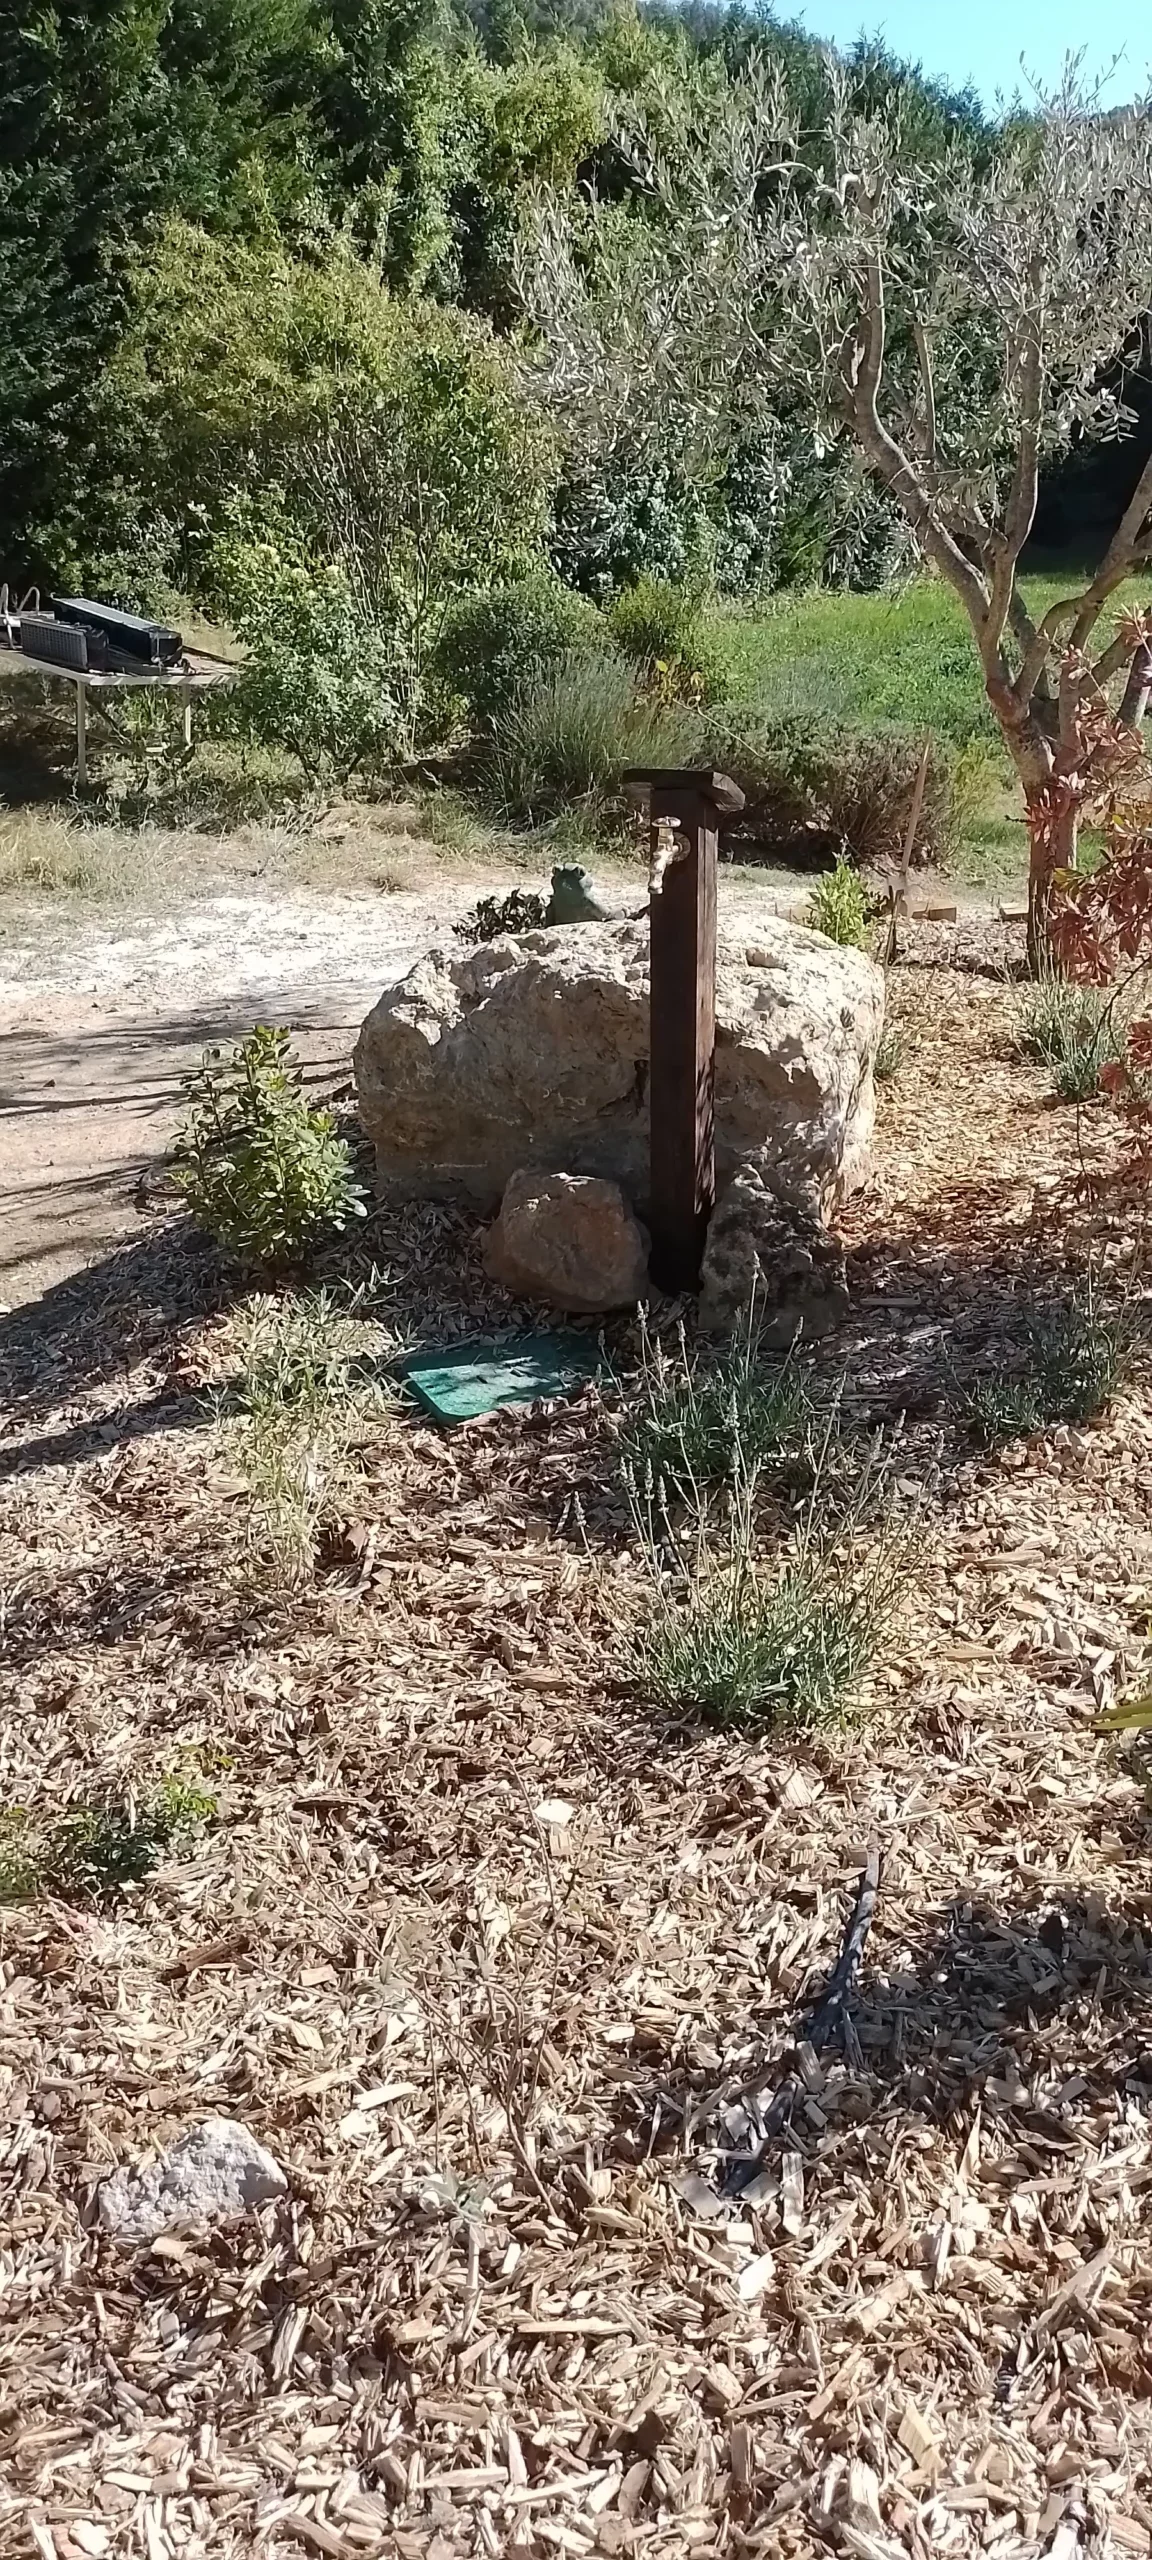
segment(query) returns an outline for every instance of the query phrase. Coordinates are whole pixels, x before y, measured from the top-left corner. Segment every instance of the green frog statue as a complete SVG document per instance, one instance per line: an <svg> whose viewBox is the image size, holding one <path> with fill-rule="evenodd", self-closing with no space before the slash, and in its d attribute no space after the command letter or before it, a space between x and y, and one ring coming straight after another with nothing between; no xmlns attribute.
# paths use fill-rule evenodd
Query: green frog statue
<svg viewBox="0 0 1152 2560"><path fill-rule="evenodd" d="M597 898L594 884L587 870L580 865L556 866L552 873L552 892L545 919L547 926L564 926L586 921L609 921L609 912Z"/></svg>

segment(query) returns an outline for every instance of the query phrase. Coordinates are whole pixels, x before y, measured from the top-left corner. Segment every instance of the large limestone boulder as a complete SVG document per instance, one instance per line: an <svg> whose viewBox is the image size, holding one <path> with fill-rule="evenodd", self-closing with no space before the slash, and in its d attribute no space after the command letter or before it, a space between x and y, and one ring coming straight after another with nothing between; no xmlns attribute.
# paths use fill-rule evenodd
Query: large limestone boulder
<svg viewBox="0 0 1152 2560"><path fill-rule="evenodd" d="M525 1171L513 1175L506 1188L498 1217L486 1231L482 1250L486 1272L515 1295L539 1300L570 1312L604 1313L636 1304L646 1285L649 1242L619 1185L601 1178Z"/></svg>
<svg viewBox="0 0 1152 2560"><path fill-rule="evenodd" d="M648 925L644 917L529 932L463 954L432 950L378 1002L362 1027L353 1058L361 1117L374 1142L380 1179L413 1195L467 1198L484 1210L494 1207L513 1171L532 1169L597 1175L618 1181L642 1211L648 1188ZM872 960L781 918L759 924L755 940L721 929L717 978L717 1158L720 1180L754 1154L792 1188L810 1189L826 1209L867 1171L874 1112L873 1063L883 1020L883 974Z"/></svg>

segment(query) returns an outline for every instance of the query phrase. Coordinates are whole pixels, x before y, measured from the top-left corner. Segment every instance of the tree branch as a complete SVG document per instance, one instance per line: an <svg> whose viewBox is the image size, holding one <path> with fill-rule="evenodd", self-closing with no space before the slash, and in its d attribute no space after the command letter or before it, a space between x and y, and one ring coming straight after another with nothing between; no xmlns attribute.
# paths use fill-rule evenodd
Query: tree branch
<svg viewBox="0 0 1152 2560"><path fill-rule="evenodd" d="M878 250L873 245L865 255L863 323L846 374L846 390L851 415L865 458L898 500L930 560L949 581L965 607L984 660L988 599L987 588L936 511L912 460L880 420L878 394L883 371L886 325L883 271Z"/></svg>
<svg viewBox="0 0 1152 2560"><path fill-rule="evenodd" d="M1152 507L1152 459L1151 455L1141 473L1134 492L1094 579L1081 598L1069 645L1075 649L1083 649L1106 601L1136 565L1141 535Z"/></svg>
<svg viewBox="0 0 1152 2560"><path fill-rule="evenodd" d="M1038 310L1029 315L1028 337L1019 370L1021 417L1017 457L1005 513L1003 533L997 543L992 579L987 634L987 646L1000 649L1006 623L1010 619L1018 563L1034 521L1038 492L1040 430L1043 393L1043 363ZM1034 267L1028 278L1035 302L1039 302L1040 275Z"/></svg>
<svg viewBox="0 0 1152 2560"><path fill-rule="evenodd" d="M925 415L924 456L929 471L935 471L937 443L935 389L931 350L926 329L918 313L914 313L912 323L924 393Z"/></svg>
<svg viewBox="0 0 1152 2560"><path fill-rule="evenodd" d="M1092 680L1102 687L1123 668L1129 667L1134 657L1138 653L1139 643L1135 649L1131 636L1118 634L1091 667Z"/></svg>
<svg viewBox="0 0 1152 2560"><path fill-rule="evenodd" d="M1017 585L1014 579L1008 603L1008 624L1025 657L1035 643L1038 632Z"/></svg>

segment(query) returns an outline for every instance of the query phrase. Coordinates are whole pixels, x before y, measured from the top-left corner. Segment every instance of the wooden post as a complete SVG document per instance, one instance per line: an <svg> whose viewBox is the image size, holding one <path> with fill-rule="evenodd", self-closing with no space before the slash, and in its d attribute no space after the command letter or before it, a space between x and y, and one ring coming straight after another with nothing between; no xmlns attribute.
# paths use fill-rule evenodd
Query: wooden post
<svg viewBox="0 0 1152 2560"><path fill-rule="evenodd" d="M652 856L650 906L650 1220L653 1278L672 1293L696 1287L715 1193L714 1091L717 840L719 815L743 809L743 793L724 775L687 769L645 769L628 774L627 782L643 788L649 800ZM673 830L672 849L661 842Z"/></svg>

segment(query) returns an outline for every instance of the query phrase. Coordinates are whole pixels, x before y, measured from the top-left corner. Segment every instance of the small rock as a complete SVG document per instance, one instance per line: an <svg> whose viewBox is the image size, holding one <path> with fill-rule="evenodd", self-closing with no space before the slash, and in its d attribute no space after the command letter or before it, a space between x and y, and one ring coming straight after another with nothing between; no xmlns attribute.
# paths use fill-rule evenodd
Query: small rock
<svg viewBox="0 0 1152 2560"><path fill-rule="evenodd" d="M213 2115L190 2127L163 2154L133 2169L119 2168L97 2191L97 2212L101 2227L125 2246L143 2245L174 2226L201 2225L247 2214L287 2193L287 2179L276 2161L242 2123Z"/></svg>
<svg viewBox="0 0 1152 2560"><path fill-rule="evenodd" d="M647 1274L648 1240L619 1185L607 1179L525 1171L514 1173L505 1190L499 1214L484 1236L483 1257L487 1274L518 1296L544 1301L569 1312L599 1313L634 1305L643 1292Z"/></svg>

